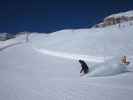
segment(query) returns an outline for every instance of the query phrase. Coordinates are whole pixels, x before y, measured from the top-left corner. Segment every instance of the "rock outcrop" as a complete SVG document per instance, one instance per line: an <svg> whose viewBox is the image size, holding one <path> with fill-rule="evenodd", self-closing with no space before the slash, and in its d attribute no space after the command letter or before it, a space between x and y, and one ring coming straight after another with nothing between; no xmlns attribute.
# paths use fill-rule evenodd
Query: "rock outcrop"
<svg viewBox="0 0 133 100"><path fill-rule="evenodd" d="M124 22L133 21L133 11L129 11L127 12L116 14L114 14L105 18L106 19L102 20L104 21L96 25L94 26L98 28L99 27L104 27L112 25L119 24Z"/></svg>

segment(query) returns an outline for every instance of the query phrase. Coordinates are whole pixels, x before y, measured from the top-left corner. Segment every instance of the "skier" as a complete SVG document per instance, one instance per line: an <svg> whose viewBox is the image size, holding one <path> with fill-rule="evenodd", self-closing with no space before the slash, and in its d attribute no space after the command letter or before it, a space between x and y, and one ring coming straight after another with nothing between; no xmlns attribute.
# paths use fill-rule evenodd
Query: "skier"
<svg viewBox="0 0 133 100"><path fill-rule="evenodd" d="M124 55L121 59L121 64L127 64L125 65L131 64L129 63L131 62L127 61L127 57L125 56Z"/></svg>
<svg viewBox="0 0 133 100"><path fill-rule="evenodd" d="M79 64L80 63L82 68L80 72L81 74L83 70L84 74L87 74L89 72L89 68L86 63L82 60L79 60Z"/></svg>

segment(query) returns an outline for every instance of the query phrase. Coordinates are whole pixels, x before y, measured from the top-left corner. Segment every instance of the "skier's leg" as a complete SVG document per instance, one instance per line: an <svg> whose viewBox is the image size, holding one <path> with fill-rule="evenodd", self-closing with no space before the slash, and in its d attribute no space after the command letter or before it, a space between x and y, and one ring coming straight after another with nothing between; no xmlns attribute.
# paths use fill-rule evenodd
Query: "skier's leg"
<svg viewBox="0 0 133 100"><path fill-rule="evenodd" d="M83 67L80 72L81 74L83 70Z"/></svg>

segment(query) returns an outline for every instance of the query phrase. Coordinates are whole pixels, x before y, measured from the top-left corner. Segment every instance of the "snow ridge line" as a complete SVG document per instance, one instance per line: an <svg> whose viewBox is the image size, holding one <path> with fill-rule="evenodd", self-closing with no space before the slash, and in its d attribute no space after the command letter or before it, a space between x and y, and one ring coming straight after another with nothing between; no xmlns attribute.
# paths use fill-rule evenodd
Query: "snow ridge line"
<svg viewBox="0 0 133 100"><path fill-rule="evenodd" d="M44 49L40 49L34 48L35 50L43 54L57 57L68 59L79 60L80 59L90 62L95 62L100 63L104 62L105 58L103 57L89 56L87 55L75 54L68 53L62 52L53 51Z"/></svg>
<svg viewBox="0 0 133 100"><path fill-rule="evenodd" d="M16 42L18 43L13 43L0 48L0 52L1 51L7 48L12 47L19 44L22 44L22 42Z"/></svg>

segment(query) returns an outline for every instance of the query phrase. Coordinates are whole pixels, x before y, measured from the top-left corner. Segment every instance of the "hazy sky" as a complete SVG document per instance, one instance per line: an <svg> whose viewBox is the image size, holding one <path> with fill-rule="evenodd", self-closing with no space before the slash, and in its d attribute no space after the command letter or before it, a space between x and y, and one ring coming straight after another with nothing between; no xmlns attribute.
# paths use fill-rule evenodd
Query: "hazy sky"
<svg viewBox="0 0 133 100"><path fill-rule="evenodd" d="M74 28L86 28L91 26L97 23L103 19L104 17L113 13L116 13L124 11L133 10L133 0L85 0L60 0L18 0L0 0L0 32L6 32L13 33L25 31L38 32L51 32L63 29Z"/></svg>

